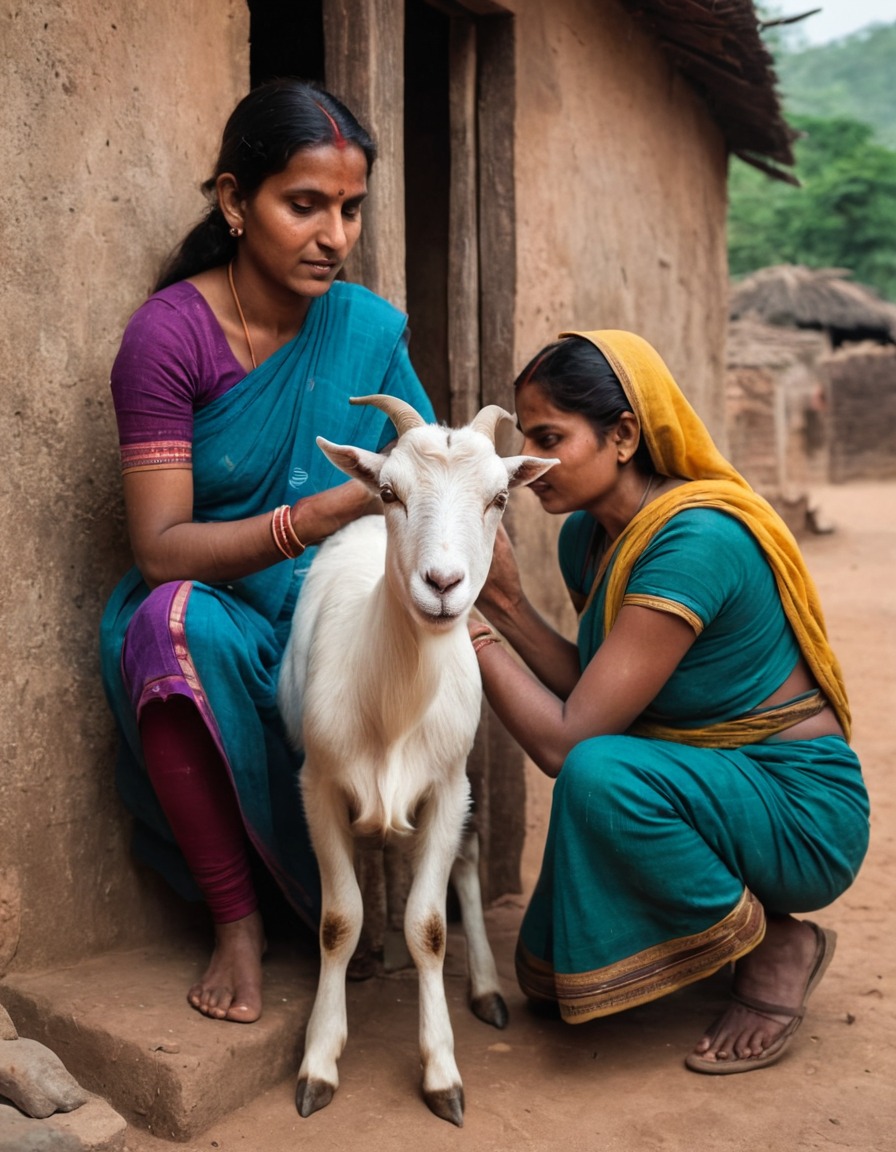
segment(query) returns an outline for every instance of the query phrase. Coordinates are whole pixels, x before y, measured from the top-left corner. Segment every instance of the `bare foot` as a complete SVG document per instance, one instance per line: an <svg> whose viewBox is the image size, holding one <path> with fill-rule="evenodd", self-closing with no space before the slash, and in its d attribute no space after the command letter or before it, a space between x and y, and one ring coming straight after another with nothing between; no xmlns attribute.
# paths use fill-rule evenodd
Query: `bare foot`
<svg viewBox="0 0 896 1152"><path fill-rule="evenodd" d="M694 1055L699 1060L687 1064L694 1070L708 1070L699 1064L756 1059L767 1056L786 1031L794 1032L800 1021L800 1010L812 980L820 977L832 949L823 961L819 948L819 937L811 925L788 916L768 916L766 936L761 944L737 963L735 971L735 994L746 1000L793 1008L791 1015L755 1010L735 1000L695 1046Z"/></svg>
<svg viewBox="0 0 896 1152"><path fill-rule="evenodd" d="M235 922L215 925L216 944L209 966L200 981L191 987L188 993L188 1001L196 1009L209 1017L247 1023L255 1022L262 1013L262 983L261 960L265 947L264 931L260 914L258 910Z"/></svg>

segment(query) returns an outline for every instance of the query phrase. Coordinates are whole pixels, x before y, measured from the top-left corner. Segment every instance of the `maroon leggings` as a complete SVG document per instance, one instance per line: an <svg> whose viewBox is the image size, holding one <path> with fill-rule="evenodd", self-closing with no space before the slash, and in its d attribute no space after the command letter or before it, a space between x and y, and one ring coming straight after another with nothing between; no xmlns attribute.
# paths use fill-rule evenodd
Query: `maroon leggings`
<svg viewBox="0 0 896 1152"><path fill-rule="evenodd" d="M180 849L216 923L229 923L253 913L258 905L252 878L245 831L232 785L222 758L198 710L188 698L176 695L163 702L150 703L144 708L139 725L148 775Z"/></svg>

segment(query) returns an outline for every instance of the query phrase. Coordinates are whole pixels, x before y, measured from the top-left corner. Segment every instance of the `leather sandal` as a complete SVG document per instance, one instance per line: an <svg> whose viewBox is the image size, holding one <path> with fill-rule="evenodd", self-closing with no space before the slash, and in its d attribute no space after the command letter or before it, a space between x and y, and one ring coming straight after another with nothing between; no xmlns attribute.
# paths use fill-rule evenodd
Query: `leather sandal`
<svg viewBox="0 0 896 1152"><path fill-rule="evenodd" d="M782 1057L790 1041L802 1022L810 995L821 980L834 954L837 936L834 931L824 929L810 921L803 921L811 927L816 936L816 948L813 962L804 988L802 1003L798 1008L778 1005L732 993L731 999L754 1012L768 1017L786 1016L791 1018L776 1039L757 1056L726 1059L709 1059L694 1052L685 1057L685 1065L689 1070L712 1075L723 1075L740 1073L770 1066Z"/></svg>

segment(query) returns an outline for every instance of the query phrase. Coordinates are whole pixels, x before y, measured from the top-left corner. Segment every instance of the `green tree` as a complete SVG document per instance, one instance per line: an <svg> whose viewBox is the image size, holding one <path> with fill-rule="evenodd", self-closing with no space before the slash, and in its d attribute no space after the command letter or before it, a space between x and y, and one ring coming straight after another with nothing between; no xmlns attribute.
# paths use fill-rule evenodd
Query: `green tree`
<svg viewBox="0 0 896 1152"><path fill-rule="evenodd" d="M876 288L883 295L896 301L896 153L876 143L870 126L848 118L791 117L792 124L804 134L796 145L796 174L802 185L798 188L775 182L739 162L733 162L729 182L729 266L735 277L774 263L798 263L813 267L841 267L849 269L856 280Z"/></svg>
<svg viewBox="0 0 896 1152"><path fill-rule="evenodd" d="M799 49L793 37L785 37L773 45L767 33L763 38L774 56L779 85L789 115L808 115L825 118L848 117L870 124L874 130L879 144L896 149L896 119L892 116L896 92L893 63L896 58L896 23L888 25L879 24L827 44Z"/></svg>

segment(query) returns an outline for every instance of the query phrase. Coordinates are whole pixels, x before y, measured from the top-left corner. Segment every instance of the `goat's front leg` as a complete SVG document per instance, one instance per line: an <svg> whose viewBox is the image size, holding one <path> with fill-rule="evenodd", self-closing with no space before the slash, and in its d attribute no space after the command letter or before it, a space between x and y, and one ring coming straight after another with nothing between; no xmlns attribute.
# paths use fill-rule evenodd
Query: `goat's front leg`
<svg viewBox="0 0 896 1152"><path fill-rule="evenodd" d="M455 789L453 794L445 790L434 795L419 829L414 874L408 897L405 918L405 934L408 947L418 972L420 995L419 1043L423 1073L423 1094L429 1108L438 1116L462 1127L464 1100L462 1083L454 1056L454 1042L444 985L444 962L446 947L446 896L449 877L466 811L466 791Z"/></svg>
<svg viewBox="0 0 896 1152"><path fill-rule="evenodd" d="M475 1015L485 1022L504 1029L508 1021L508 1009L501 994L496 965L487 935L484 917L479 869L479 837L475 828L467 828L451 872L451 879L458 896L467 945L467 953L470 984L470 1004Z"/></svg>
<svg viewBox="0 0 896 1152"><path fill-rule="evenodd" d="M296 1092L296 1108L304 1118L328 1104L338 1086L337 1061L347 1040L346 970L359 938L363 917L362 899L354 868L353 842L341 813L329 811L318 795L311 799L306 789L306 809L311 836L321 875L322 905L320 936L321 968L316 996L306 1032L304 1057L299 1071Z"/></svg>

